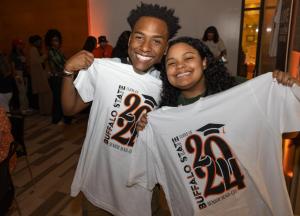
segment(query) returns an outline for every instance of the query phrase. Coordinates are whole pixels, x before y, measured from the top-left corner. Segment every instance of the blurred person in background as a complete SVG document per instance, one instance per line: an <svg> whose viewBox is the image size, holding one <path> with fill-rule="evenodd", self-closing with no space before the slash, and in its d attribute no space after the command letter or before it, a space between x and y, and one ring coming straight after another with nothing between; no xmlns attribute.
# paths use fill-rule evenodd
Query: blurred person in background
<svg viewBox="0 0 300 216"><path fill-rule="evenodd" d="M65 61L65 57L61 50L62 40L62 36L60 32L56 29L51 29L46 32L45 38L45 43L48 50L48 64L50 76L50 85L52 92L53 99L52 122L54 124L71 124L71 117L64 116L63 114L61 102L61 87L64 68Z"/></svg>
<svg viewBox="0 0 300 216"><path fill-rule="evenodd" d="M115 47L113 48L112 55L113 59L114 57L121 58L127 58L128 56L128 43L131 32L127 30L122 32L118 39Z"/></svg>
<svg viewBox="0 0 300 216"><path fill-rule="evenodd" d="M96 37L92 36L88 36L84 44L83 49L84 50L91 52L95 49L97 45L97 41Z"/></svg>
<svg viewBox="0 0 300 216"><path fill-rule="evenodd" d="M209 26L205 31L203 36L202 41L208 46L210 50L213 54L215 58L216 59L224 62L225 63L227 62L227 58L226 57L227 53L226 48L223 41L220 37L216 27L214 26Z"/></svg>
<svg viewBox="0 0 300 216"><path fill-rule="evenodd" d="M6 55L0 51L0 105L4 108L6 112L10 112L10 103L13 96L14 91L15 93L15 98L17 98L17 106L19 105L18 98L18 93L16 88L16 84L14 78L9 62Z"/></svg>
<svg viewBox="0 0 300 216"><path fill-rule="evenodd" d="M28 78L25 73L27 73L26 70L26 58L24 52L24 42L20 39L14 39L12 42L12 49L10 55L10 60L12 67L13 72L16 82L18 90L19 100L19 107L17 108L22 114L26 114L29 110L29 104L27 96L27 90Z"/></svg>
<svg viewBox="0 0 300 216"><path fill-rule="evenodd" d="M102 35L98 37L98 41L99 45L98 47L94 49L93 54L95 58L111 58L112 56L112 51L113 47L109 44L107 39L106 36Z"/></svg>
<svg viewBox="0 0 300 216"><path fill-rule="evenodd" d="M31 77L32 85L32 93L38 96L38 106L40 114L45 115L50 115L52 110L52 99L51 90L48 81L48 74L45 69L45 62L47 58L47 56L46 55L42 53L42 37L38 35L34 35L29 37L30 48L29 50L28 61L29 69Z"/></svg>

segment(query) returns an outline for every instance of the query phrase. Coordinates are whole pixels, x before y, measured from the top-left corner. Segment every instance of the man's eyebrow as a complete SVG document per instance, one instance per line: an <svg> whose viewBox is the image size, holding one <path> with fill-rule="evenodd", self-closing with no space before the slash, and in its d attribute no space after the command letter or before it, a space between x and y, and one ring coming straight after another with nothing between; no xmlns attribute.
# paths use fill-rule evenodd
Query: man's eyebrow
<svg viewBox="0 0 300 216"><path fill-rule="evenodd" d="M132 33L135 34L140 34L144 35L144 33L142 32L136 31Z"/></svg>
<svg viewBox="0 0 300 216"><path fill-rule="evenodd" d="M163 39L166 38L162 35L153 35L150 37L155 38L159 38ZM132 33L135 34L145 35L145 33L139 31L135 31L135 32Z"/></svg>

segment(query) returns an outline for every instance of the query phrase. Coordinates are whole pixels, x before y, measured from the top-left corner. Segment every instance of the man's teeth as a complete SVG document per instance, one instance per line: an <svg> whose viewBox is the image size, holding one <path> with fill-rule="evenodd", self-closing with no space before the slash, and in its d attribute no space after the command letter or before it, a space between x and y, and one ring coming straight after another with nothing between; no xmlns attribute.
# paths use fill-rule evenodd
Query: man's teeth
<svg viewBox="0 0 300 216"><path fill-rule="evenodd" d="M144 56L137 54L138 59L142 61L148 61L152 59L151 57Z"/></svg>
<svg viewBox="0 0 300 216"><path fill-rule="evenodd" d="M177 74L177 78L178 78L190 75L190 72L185 72Z"/></svg>

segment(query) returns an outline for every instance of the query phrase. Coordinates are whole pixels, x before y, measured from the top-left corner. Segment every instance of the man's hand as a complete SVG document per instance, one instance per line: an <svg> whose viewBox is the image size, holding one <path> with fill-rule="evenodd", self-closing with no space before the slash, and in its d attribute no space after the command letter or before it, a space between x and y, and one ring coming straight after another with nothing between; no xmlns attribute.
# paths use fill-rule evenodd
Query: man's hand
<svg viewBox="0 0 300 216"><path fill-rule="evenodd" d="M93 54L87 51L83 50L70 57L65 64L65 71L72 72L76 72L82 69L87 69L92 63L94 59L94 58Z"/></svg>
<svg viewBox="0 0 300 216"><path fill-rule="evenodd" d="M274 70L273 73L273 78L276 78L277 82L283 85L290 86L290 87L294 85L294 84L298 84L296 85L300 86L300 81L298 79L291 77L291 75L289 73L280 71L278 70Z"/></svg>

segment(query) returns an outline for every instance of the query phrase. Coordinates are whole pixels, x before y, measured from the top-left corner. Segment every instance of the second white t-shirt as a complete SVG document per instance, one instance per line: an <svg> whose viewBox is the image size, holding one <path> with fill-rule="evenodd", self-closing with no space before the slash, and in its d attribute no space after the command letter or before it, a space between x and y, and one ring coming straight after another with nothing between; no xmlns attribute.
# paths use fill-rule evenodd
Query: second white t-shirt
<svg viewBox="0 0 300 216"><path fill-rule="evenodd" d="M296 86L292 88L283 86L272 80L272 74L268 73L219 94L203 98L193 104L174 108L165 107L148 114L148 123L146 127L140 134L133 153L128 185L139 184L150 190L158 183L163 186L172 215L184 216L199 215L215 216L220 215L291 216L293 215L283 173L282 162L282 132L300 131L300 88Z"/></svg>

